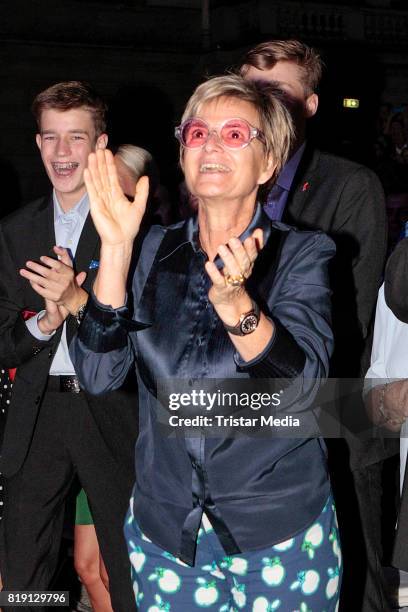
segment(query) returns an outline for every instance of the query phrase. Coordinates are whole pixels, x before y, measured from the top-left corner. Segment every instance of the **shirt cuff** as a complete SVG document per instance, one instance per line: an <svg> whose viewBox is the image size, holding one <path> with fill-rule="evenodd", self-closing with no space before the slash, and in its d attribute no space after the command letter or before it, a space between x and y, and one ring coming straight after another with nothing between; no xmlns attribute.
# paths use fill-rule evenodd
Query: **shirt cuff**
<svg viewBox="0 0 408 612"><path fill-rule="evenodd" d="M114 309L109 305L105 305L99 302L92 290L88 300L83 320L78 329L78 336L82 343L89 349L98 353L105 353L114 350L121 349L127 345L128 337L128 332L136 331L149 327L149 325L132 320L127 304L121 307Z"/></svg>
<svg viewBox="0 0 408 612"><path fill-rule="evenodd" d="M42 341L46 341L50 340L55 333L55 329L51 334L45 334L40 330L38 325L38 321L45 316L46 310L42 310L36 316L32 317L25 321L25 324L29 332L38 340Z"/></svg>
<svg viewBox="0 0 408 612"><path fill-rule="evenodd" d="M263 351L256 357L249 361L244 361L236 351L234 358L239 371L249 373L251 377L258 378L288 378L290 379L298 377L304 369L306 358L305 354L299 346L294 338L278 320L273 321L275 327L273 335L271 339Z"/></svg>

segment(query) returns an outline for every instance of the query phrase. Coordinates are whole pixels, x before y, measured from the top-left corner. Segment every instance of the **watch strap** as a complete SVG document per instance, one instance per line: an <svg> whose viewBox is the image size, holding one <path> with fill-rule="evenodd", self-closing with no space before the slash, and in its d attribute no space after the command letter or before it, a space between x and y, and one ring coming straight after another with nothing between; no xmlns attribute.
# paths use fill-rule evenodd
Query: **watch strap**
<svg viewBox="0 0 408 612"><path fill-rule="evenodd" d="M237 324L233 326L224 323L225 329L230 333L234 335L243 336L248 335L248 333L252 333L256 328L259 322L260 314L260 309L257 303L252 299L251 300L252 309L241 315ZM242 331L242 325L245 320L249 316L254 316L257 320L256 326L250 332L246 332Z"/></svg>

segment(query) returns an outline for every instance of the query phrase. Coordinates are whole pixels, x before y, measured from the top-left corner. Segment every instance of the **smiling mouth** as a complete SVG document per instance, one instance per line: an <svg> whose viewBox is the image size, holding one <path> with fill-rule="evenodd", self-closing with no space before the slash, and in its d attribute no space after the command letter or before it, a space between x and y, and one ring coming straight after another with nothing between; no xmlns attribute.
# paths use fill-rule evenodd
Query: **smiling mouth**
<svg viewBox="0 0 408 612"><path fill-rule="evenodd" d="M229 167L222 164L216 163L205 163L200 165L200 173L228 173L232 170Z"/></svg>
<svg viewBox="0 0 408 612"><path fill-rule="evenodd" d="M55 173L60 176L69 176L79 167L79 163L77 162L52 162L52 166Z"/></svg>

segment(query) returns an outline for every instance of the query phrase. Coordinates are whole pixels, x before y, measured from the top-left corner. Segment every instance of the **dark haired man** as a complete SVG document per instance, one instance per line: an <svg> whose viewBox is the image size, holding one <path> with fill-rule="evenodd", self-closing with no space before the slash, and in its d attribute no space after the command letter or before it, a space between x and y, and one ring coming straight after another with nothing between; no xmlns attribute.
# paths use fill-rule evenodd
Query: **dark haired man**
<svg viewBox="0 0 408 612"><path fill-rule="evenodd" d="M384 262L386 242L386 223L384 195L379 180L371 170L359 164L319 151L306 141L306 122L317 113L319 99L316 92L322 73L322 63L317 51L297 40L276 40L260 44L246 53L240 72L247 79L271 82L280 90L294 121L297 139L291 157L281 172L267 198L265 210L272 219L283 221L303 229L321 229L333 238L336 244L336 253L331 271L331 281L333 292L333 321L335 348L331 364L331 377L356 378L366 373L371 342L372 320ZM343 578L344 609L360 610L358 596L359 585L366 580L361 609L368 612L383 612L388 609L382 585L381 564L381 542L379 522L381 492L378 484L381 459L395 453L395 447L385 450L381 440L368 440L364 442L346 432L360 513L351 514L350 485L343 485L347 480L347 455L339 440L329 441L334 473L333 482L337 495L340 525L345 556L345 572ZM367 575L361 574L364 563L358 562L357 544L361 526L362 521L365 538L365 553L368 563ZM341 407L344 420L352 407L353 416L364 413L364 408L355 398L352 402L343 401Z"/></svg>
<svg viewBox="0 0 408 612"><path fill-rule="evenodd" d="M124 389L96 399L80 390L68 350L68 344L78 325L98 263L99 241L89 213L89 204L83 177L89 153L108 144L105 129L105 104L87 84L74 81L54 85L38 95L32 106L39 129L36 139L46 171L53 187L52 195L33 202L4 219L0 227L0 362L3 367L17 368L2 450L1 469L6 478L4 514L0 547L1 571L5 590L36 590L50 588L55 573L63 525L65 501L76 474L88 496L103 558L107 567L112 604L115 611L130 612L134 606L126 548L122 534L122 525L134 479L133 448L137 430L137 402L135 393Z"/></svg>

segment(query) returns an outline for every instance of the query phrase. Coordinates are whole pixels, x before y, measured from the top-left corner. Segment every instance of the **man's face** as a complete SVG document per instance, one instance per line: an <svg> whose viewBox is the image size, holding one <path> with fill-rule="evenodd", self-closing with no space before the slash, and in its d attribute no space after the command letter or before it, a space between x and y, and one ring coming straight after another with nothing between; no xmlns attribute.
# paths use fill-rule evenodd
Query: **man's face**
<svg viewBox="0 0 408 612"><path fill-rule="evenodd" d="M83 172L87 165L89 154L97 148L106 148L107 138L105 134L96 138L95 129L92 115L90 111L84 108L77 108L64 111L50 109L42 110L40 132L36 137L36 141L41 153L42 160L49 178L56 191L59 202L64 209L74 206L85 193L86 189L83 178Z"/></svg>
<svg viewBox="0 0 408 612"><path fill-rule="evenodd" d="M298 140L302 141L304 138L306 119L313 116L316 113L318 105L318 96L314 93L309 93L305 88L302 78L301 68L295 63L288 61L278 61L271 69L261 70L250 66L244 77L254 81L261 81L271 83L281 90L283 95L283 100L291 114L297 130Z"/></svg>

